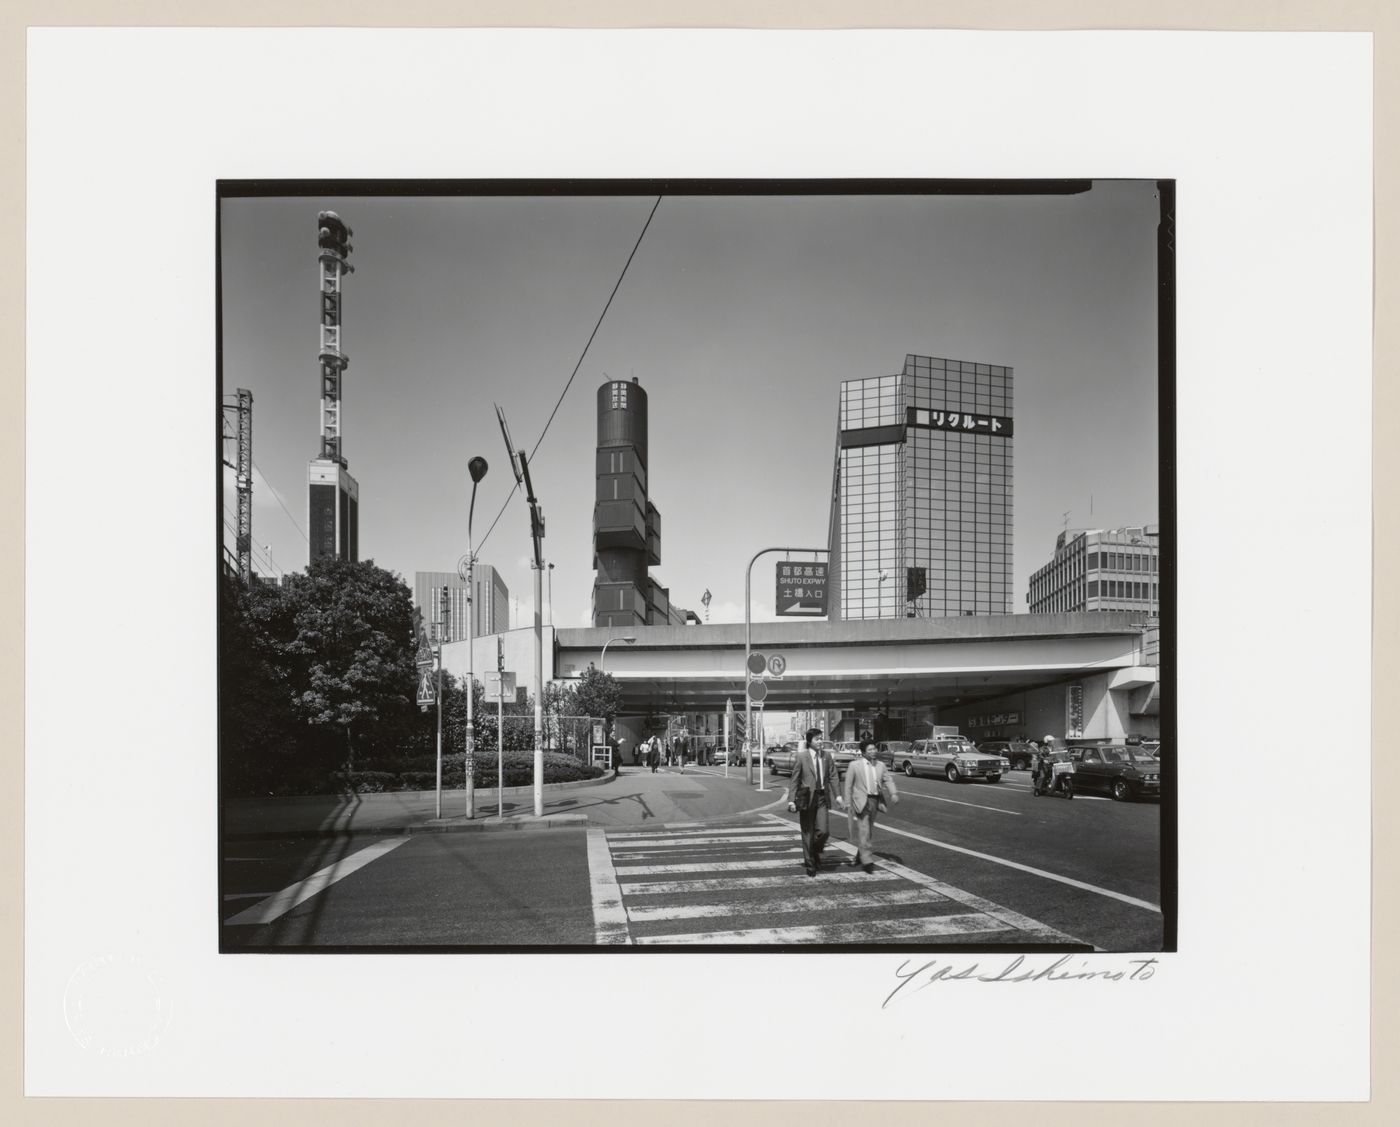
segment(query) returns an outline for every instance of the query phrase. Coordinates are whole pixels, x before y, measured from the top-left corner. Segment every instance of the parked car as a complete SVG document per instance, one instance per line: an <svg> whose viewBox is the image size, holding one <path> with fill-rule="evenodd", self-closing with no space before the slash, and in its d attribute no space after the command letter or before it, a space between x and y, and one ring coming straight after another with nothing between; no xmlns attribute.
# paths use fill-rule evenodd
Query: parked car
<svg viewBox="0 0 1400 1127"><path fill-rule="evenodd" d="M908 776L925 775L940 775L954 783L980 778L997 783L1010 768L1010 761L1002 756L979 752L967 739L960 737L942 737L913 741L906 754L894 756L893 766Z"/></svg>
<svg viewBox="0 0 1400 1127"><path fill-rule="evenodd" d="M1160 797L1160 765L1158 760L1149 755L1140 746L1106 745L1072 749L1070 757L1074 763L1074 785L1076 790L1106 792L1119 801L1145 797Z"/></svg>
<svg viewBox="0 0 1400 1127"><path fill-rule="evenodd" d="M791 775L796 756L800 746L797 742L791 741L778 745L774 745L766 749L764 762L768 770L776 775L783 774Z"/></svg>
<svg viewBox="0 0 1400 1127"><path fill-rule="evenodd" d="M796 757L802 746L794 741L769 749L767 760L768 768L776 775L791 775ZM838 779L852 760L859 756L858 744L848 743L837 744L830 741L822 740L816 742L817 749L825 751L831 751L837 770Z"/></svg>
<svg viewBox="0 0 1400 1127"><path fill-rule="evenodd" d="M913 742L898 740L896 741L880 741L877 745L876 756L877 760L884 763L891 770L901 769L897 764L901 765L907 757Z"/></svg>
<svg viewBox="0 0 1400 1127"><path fill-rule="evenodd" d="M1030 770L1034 759L1034 753L1029 744L1019 741L989 740L977 744L978 750L985 753L999 755L1008 759L1012 770Z"/></svg>
<svg viewBox="0 0 1400 1127"><path fill-rule="evenodd" d="M842 775L851 762L861 757L860 745L859 741L844 741L833 744L827 741L822 741L819 746L831 750L838 773L838 777Z"/></svg>

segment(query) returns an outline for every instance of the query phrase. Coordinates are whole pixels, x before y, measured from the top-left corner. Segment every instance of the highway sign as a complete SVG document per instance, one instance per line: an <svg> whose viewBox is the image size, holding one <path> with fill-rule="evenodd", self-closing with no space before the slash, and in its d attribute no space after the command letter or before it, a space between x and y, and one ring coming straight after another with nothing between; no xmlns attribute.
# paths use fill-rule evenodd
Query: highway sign
<svg viewBox="0 0 1400 1127"><path fill-rule="evenodd" d="M776 566L777 593L776 598L776 613L781 616L821 617L826 615L827 562L807 562L779 561Z"/></svg>
<svg viewBox="0 0 1400 1127"><path fill-rule="evenodd" d="M762 680L756 680L750 682L748 686L748 696L750 701L756 704L763 702L767 694L767 684Z"/></svg>
<svg viewBox="0 0 1400 1127"><path fill-rule="evenodd" d="M749 672L756 676L763 674L766 667L766 659L764 655L753 651L749 656L747 660L747 667Z"/></svg>
<svg viewBox="0 0 1400 1127"><path fill-rule="evenodd" d="M770 676L777 677L783 677L786 667L786 659L780 654L773 654L768 658L767 669Z"/></svg>

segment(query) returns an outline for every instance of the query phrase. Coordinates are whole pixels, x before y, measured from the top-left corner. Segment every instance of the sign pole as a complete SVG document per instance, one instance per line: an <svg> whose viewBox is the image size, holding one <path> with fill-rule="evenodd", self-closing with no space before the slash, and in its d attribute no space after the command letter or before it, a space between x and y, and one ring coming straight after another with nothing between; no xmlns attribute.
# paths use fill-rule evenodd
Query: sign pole
<svg viewBox="0 0 1400 1127"><path fill-rule="evenodd" d="M436 748L436 818L440 820L442 816L442 642L446 624L445 620L439 627L437 653L436 689L437 703Z"/></svg>
<svg viewBox="0 0 1400 1127"><path fill-rule="evenodd" d="M747 781L752 785L754 777L752 749L754 745L753 734L753 702L749 695L749 690L753 677L749 664L752 653L751 624L751 579L752 567L760 556L773 552L830 553L828 548L769 547L760 550L752 556L746 570L745 605L745 668L746 742L750 748ZM760 789L762 789L762 750L760 746L759 762Z"/></svg>
<svg viewBox="0 0 1400 1127"><path fill-rule="evenodd" d="M504 701L503 684L504 667L503 662L503 637L497 634L497 692L498 714L498 821L504 821L503 753L503 705Z"/></svg>

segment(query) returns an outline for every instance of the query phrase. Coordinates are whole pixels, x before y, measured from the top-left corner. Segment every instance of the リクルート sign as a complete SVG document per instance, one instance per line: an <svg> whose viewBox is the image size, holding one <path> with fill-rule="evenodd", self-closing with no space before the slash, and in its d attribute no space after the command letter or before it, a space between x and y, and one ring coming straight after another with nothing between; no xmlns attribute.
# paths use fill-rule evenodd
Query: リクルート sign
<svg viewBox="0 0 1400 1127"><path fill-rule="evenodd" d="M827 562L807 562L779 561L776 566L776 613L780 616L799 616L820 617L826 615Z"/></svg>

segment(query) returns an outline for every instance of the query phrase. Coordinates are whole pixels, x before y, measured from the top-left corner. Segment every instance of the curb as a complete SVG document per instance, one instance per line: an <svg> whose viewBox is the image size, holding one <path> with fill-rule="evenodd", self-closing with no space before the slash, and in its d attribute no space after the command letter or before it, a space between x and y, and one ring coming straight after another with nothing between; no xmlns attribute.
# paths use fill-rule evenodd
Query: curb
<svg viewBox="0 0 1400 1127"><path fill-rule="evenodd" d="M354 828L266 830L223 834L224 842L350 838L358 836L401 836L436 833L537 831L586 827L591 824L586 814L548 814L538 817L531 815L512 815L503 821L483 818L468 821L464 816L453 819L430 819L412 824ZM642 828L650 830L680 828L745 819L786 804L787 792L785 787L772 802L760 807L681 822L660 823L655 825L598 825L599 829L609 832L625 831ZM554 790L577 789L611 781L610 777L600 780L588 780L546 785ZM513 792L532 793L534 787L506 788L506 796Z"/></svg>
<svg viewBox="0 0 1400 1127"><path fill-rule="evenodd" d="M514 816L503 822L485 819L468 821L463 817L460 821L435 820L409 825L322 829L291 829L283 831L258 831L223 835L226 842L249 842L279 840L334 839L367 836L407 836L415 834L477 832L500 832L575 828L588 825L586 815L562 814L537 817L530 815Z"/></svg>

